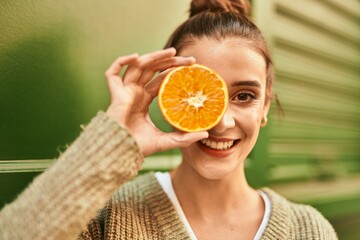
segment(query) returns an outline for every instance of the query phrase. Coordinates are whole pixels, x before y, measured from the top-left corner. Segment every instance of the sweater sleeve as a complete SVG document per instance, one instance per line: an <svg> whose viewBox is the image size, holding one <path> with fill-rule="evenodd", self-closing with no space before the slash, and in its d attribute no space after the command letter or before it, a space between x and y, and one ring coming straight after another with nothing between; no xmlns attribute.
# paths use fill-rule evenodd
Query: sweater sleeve
<svg viewBox="0 0 360 240"><path fill-rule="evenodd" d="M75 141L55 162L52 166L39 176L20 194L16 200L2 209L0 213L0 239L75 239L86 226L91 219L96 216L97 211L104 205L118 187L136 175L141 165L143 158L135 141L124 128L101 111L88 125Z"/></svg>

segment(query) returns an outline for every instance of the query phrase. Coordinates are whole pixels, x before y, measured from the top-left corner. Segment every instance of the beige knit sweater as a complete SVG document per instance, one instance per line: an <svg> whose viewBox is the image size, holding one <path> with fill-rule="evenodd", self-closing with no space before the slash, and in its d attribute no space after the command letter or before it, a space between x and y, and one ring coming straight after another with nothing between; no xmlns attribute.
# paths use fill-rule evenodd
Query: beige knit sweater
<svg viewBox="0 0 360 240"><path fill-rule="evenodd" d="M138 173L142 160L138 147L132 137L114 121L103 113L99 113L91 122L80 136L50 168L34 180L34 182L13 202L0 211L0 239L4 240L29 239L95 239L189 239L187 232L170 201L155 178L153 174L147 174L127 182ZM272 207L270 220L261 239L338 239L332 227L322 215L310 206L299 205L290 202L268 189L264 189L271 199ZM119 188L124 182L128 183Z"/></svg>

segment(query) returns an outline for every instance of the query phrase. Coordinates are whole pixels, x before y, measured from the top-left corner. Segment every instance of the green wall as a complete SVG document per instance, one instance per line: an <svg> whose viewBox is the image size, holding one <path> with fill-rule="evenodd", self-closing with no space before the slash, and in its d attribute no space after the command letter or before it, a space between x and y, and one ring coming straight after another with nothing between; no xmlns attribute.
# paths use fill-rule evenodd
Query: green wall
<svg viewBox="0 0 360 240"><path fill-rule="evenodd" d="M271 45L276 68L275 91L278 95L285 113L284 116L279 115L274 103L269 119L267 145L268 153L266 170L267 184L291 200L312 205L328 218L334 226L341 239L360 239L359 225L360 221L360 69L360 4L359 0L299 0L295 1L283 0L254 0L254 14L257 23L263 30Z"/></svg>

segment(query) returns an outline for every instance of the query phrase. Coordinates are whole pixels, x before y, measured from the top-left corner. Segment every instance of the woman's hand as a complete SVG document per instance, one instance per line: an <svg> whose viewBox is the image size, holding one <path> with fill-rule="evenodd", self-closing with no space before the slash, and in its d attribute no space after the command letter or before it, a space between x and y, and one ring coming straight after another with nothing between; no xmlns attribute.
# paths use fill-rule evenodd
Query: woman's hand
<svg viewBox="0 0 360 240"><path fill-rule="evenodd" d="M160 85L167 72L166 69L183 65L190 65L194 63L195 59L191 57L183 57L175 56L176 50L172 48L154 52L140 56L136 54L120 57L113 63L105 73L111 97L111 102L106 113L117 121L129 131L135 139L140 147L144 156L147 156L153 153L166 150L173 148L186 146L201 139L209 137L207 132L186 133L180 132L165 133L156 128L149 116L149 106L153 100L157 95ZM119 75L121 70L124 66L128 66L122 78ZM156 77L153 77L158 71L164 71Z"/></svg>

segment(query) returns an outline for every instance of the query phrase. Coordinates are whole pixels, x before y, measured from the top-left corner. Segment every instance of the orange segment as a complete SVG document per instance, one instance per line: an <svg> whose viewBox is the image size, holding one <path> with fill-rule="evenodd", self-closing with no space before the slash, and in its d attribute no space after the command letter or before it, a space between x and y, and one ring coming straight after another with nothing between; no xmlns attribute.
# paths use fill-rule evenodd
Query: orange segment
<svg viewBox="0 0 360 240"><path fill-rule="evenodd" d="M219 74L205 66L197 64L189 66L184 66L178 67L169 72L164 79L160 87L158 96L159 106L164 117L171 125L180 130L188 132L201 131L207 130L215 126L222 118L227 108L228 102L228 92L226 84Z"/></svg>

